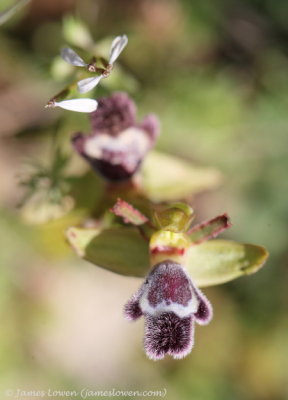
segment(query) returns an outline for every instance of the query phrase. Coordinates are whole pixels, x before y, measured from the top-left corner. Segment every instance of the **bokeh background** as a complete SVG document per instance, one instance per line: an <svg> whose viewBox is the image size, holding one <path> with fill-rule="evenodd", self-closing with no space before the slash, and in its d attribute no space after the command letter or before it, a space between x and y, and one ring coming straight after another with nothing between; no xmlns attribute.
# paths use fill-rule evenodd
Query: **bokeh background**
<svg viewBox="0 0 288 400"><path fill-rule="evenodd" d="M283 400L288 398L288 292L287 288L288 270L288 111L288 5L286 1L264 0L34 0L0 27L0 130L1 136L0 159L0 240L1 290L0 368L2 399L6 389L41 390L51 389L78 390L82 388L131 390L155 390L167 388L167 399L222 400ZM117 89L127 90L136 100L140 117L150 110L157 113L162 121L162 133L156 148L203 166L217 167L225 177L218 189L197 195L192 202L200 221L228 211L234 225L225 237L266 246L271 254L268 262L258 274L204 290L214 307L215 317L209 326L196 328L196 344L190 356L180 361L166 360L156 363L148 360L142 349L143 321L130 325L122 317L122 306L139 285L138 279L121 277L77 259L64 242L56 222L45 227L32 228L22 220L18 206L25 192L18 182L26 159L33 158L49 164L51 138L55 133L57 122L61 117L62 129L61 134L68 143L72 133L87 126L87 116L69 112L43 109L47 100L64 86L66 81L57 60L59 49L68 42L63 30L63 20L72 15L81 19L89 29L95 41L109 40L119 33L127 33L130 43L121 56L119 64L123 73L115 84ZM11 5L11 1L1 0L1 10ZM91 188L86 197L93 196Z"/></svg>

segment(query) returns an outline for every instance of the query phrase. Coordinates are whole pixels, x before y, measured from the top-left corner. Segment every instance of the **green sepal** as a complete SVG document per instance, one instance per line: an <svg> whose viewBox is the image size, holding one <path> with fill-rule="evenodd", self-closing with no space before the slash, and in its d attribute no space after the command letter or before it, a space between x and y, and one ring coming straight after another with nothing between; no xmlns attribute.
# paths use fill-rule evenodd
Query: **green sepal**
<svg viewBox="0 0 288 400"><path fill-rule="evenodd" d="M153 201L177 201L197 193L201 191L214 188L218 186L221 180L221 175L218 170L211 168L198 167L189 162L184 161L176 157L161 153L162 152L151 151L144 160L142 168L143 185L146 195Z"/></svg>
<svg viewBox="0 0 288 400"><path fill-rule="evenodd" d="M199 245L191 246L188 252L186 260L186 268L189 274L197 286L202 287L216 285L230 281L244 275L255 273L263 266L269 254L264 247L248 244L243 244L231 241L221 240L212 240Z"/></svg>
<svg viewBox="0 0 288 400"><path fill-rule="evenodd" d="M86 229L80 228L72 227L67 230L67 238L77 254L82 258L100 267L125 276L144 277L150 271L149 252L149 245L134 227L117 227L102 230L101 228ZM268 253L266 249L260 246L248 244L243 244L231 241L221 240L214 240L190 247L185 258L185 268L192 279L198 287L203 287L221 284L232 280L244 275L255 273L261 268L267 259Z"/></svg>
<svg viewBox="0 0 288 400"><path fill-rule="evenodd" d="M69 242L79 256L92 263L100 267L122 275L138 277L143 277L149 272L149 244L140 234L136 228L132 227L116 227L102 230L101 228L86 229L71 227L67 230L66 236Z"/></svg>

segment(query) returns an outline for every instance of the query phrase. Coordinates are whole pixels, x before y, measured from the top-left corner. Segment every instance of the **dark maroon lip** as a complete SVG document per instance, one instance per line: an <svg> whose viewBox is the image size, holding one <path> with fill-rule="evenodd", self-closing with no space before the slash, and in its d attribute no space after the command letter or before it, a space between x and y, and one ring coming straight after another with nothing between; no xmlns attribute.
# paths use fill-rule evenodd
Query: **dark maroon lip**
<svg viewBox="0 0 288 400"><path fill-rule="evenodd" d="M145 327L144 346L147 356L151 359L156 360L163 359L167 354L175 358L182 358L189 354L194 344L194 328L195 322L201 325L206 325L212 319L213 311L210 303L199 289L195 286L182 265L168 258L168 259L155 265L138 290L125 305L124 312L127 319L134 321L143 316L145 320ZM181 305L186 312L184 316L178 315L176 309L171 309L171 305ZM197 309L191 308L191 299L196 298ZM143 296L148 300L149 308L142 302Z"/></svg>

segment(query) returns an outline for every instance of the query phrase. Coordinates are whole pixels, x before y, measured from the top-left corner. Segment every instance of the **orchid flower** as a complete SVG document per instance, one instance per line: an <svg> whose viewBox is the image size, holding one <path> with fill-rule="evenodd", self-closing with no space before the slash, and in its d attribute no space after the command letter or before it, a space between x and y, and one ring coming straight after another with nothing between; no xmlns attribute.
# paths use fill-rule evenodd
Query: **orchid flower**
<svg viewBox="0 0 288 400"><path fill-rule="evenodd" d="M225 214L191 227L194 213L189 205L181 203L155 207L153 218L149 218L124 200L119 199L111 210L116 217L119 225L119 216L129 226L88 229L72 227L67 231L67 237L77 254L96 265L123 275L142 277L143 282L124 307L124 316L132 322L143 316L145 321L144 348L147 356L153 360L159 360L170 354L175 360L189 355L194 345L194 324L206 325L211 321L213 313L211 304L199 288L226 282L243 275L254 273L263 266L268 256L267 250L260 246L239 243L226 240L211 240L231 226L229 217Z"/></svg>
<svg viewBox="0 0 288 400"><path fill-rule="evenodd" d="M75 134L72 140L73 145L76 151L103 177L110 181L121 181L129 179L136 173L147 153L153 146L159 134L159 123L158 119L154 114L150 114L145 117L142 123L136 123L136 106L132 99L125 93L114 93L111 97L99 98L97 111L91 115L92 131L90 135L85 135L81 133Z"/></svg>

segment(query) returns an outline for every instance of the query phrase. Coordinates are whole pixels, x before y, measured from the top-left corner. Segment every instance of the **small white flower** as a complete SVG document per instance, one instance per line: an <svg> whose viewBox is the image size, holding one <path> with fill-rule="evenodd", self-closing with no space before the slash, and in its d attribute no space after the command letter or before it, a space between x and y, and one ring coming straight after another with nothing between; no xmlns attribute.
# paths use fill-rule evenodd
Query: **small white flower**
<svg viewBox="0 0 288 400"><path fill-rule="evenodd" d="M113 41L111 47L109 62L110 65L114 63L117 59L123 50L126 46L128 42L128 39L126 35L121 35L123 36L117 36Z"/></svg>
<svg viewBox="0 0 288 400"><path fill-rule="evenodd" d="M82 80L77 83L78 91L82 94L86 93L93 89L93 88L97 86L97 85L103 77L103 75L99 75L101 76L91 77L87 78Z"/></svg>
<svg viewBox="0 0 288 400"><path fill-rule="evenodd" d="M88 78L81 80L77 83L79 93L86 93L93 89L99 83L102 78L109 76L110 73L113 67L114 62L115 62L127 44L128 43L128 39L126 35L118 36L113 40L111 47L109 60L108 64L101 74L97 76ZM74 66L83 67L87 68L91 73L96 71L95 65L86 63L75 51L70 48L64 48L61 52L61 57L68 63Z"/></svg>
<svg viewBox="0 0 288 400"><path fill-rule="evenodd" d="M86 98L82 98L78 99L73 99L61 101L57 102L56 100L50 100L46 106L44 107L49 108L59 107L66 110L79 112L90 113L96 111L98 104L97 100Z"/></svg>
<svg viewBox="0 0 288 400"><path fill-rule="evenodd" d="M63 48L61 51L61 57L68 63L74 66L84 67L88 67L89 63L88 65L75 51L70 48Z"/></svg>

